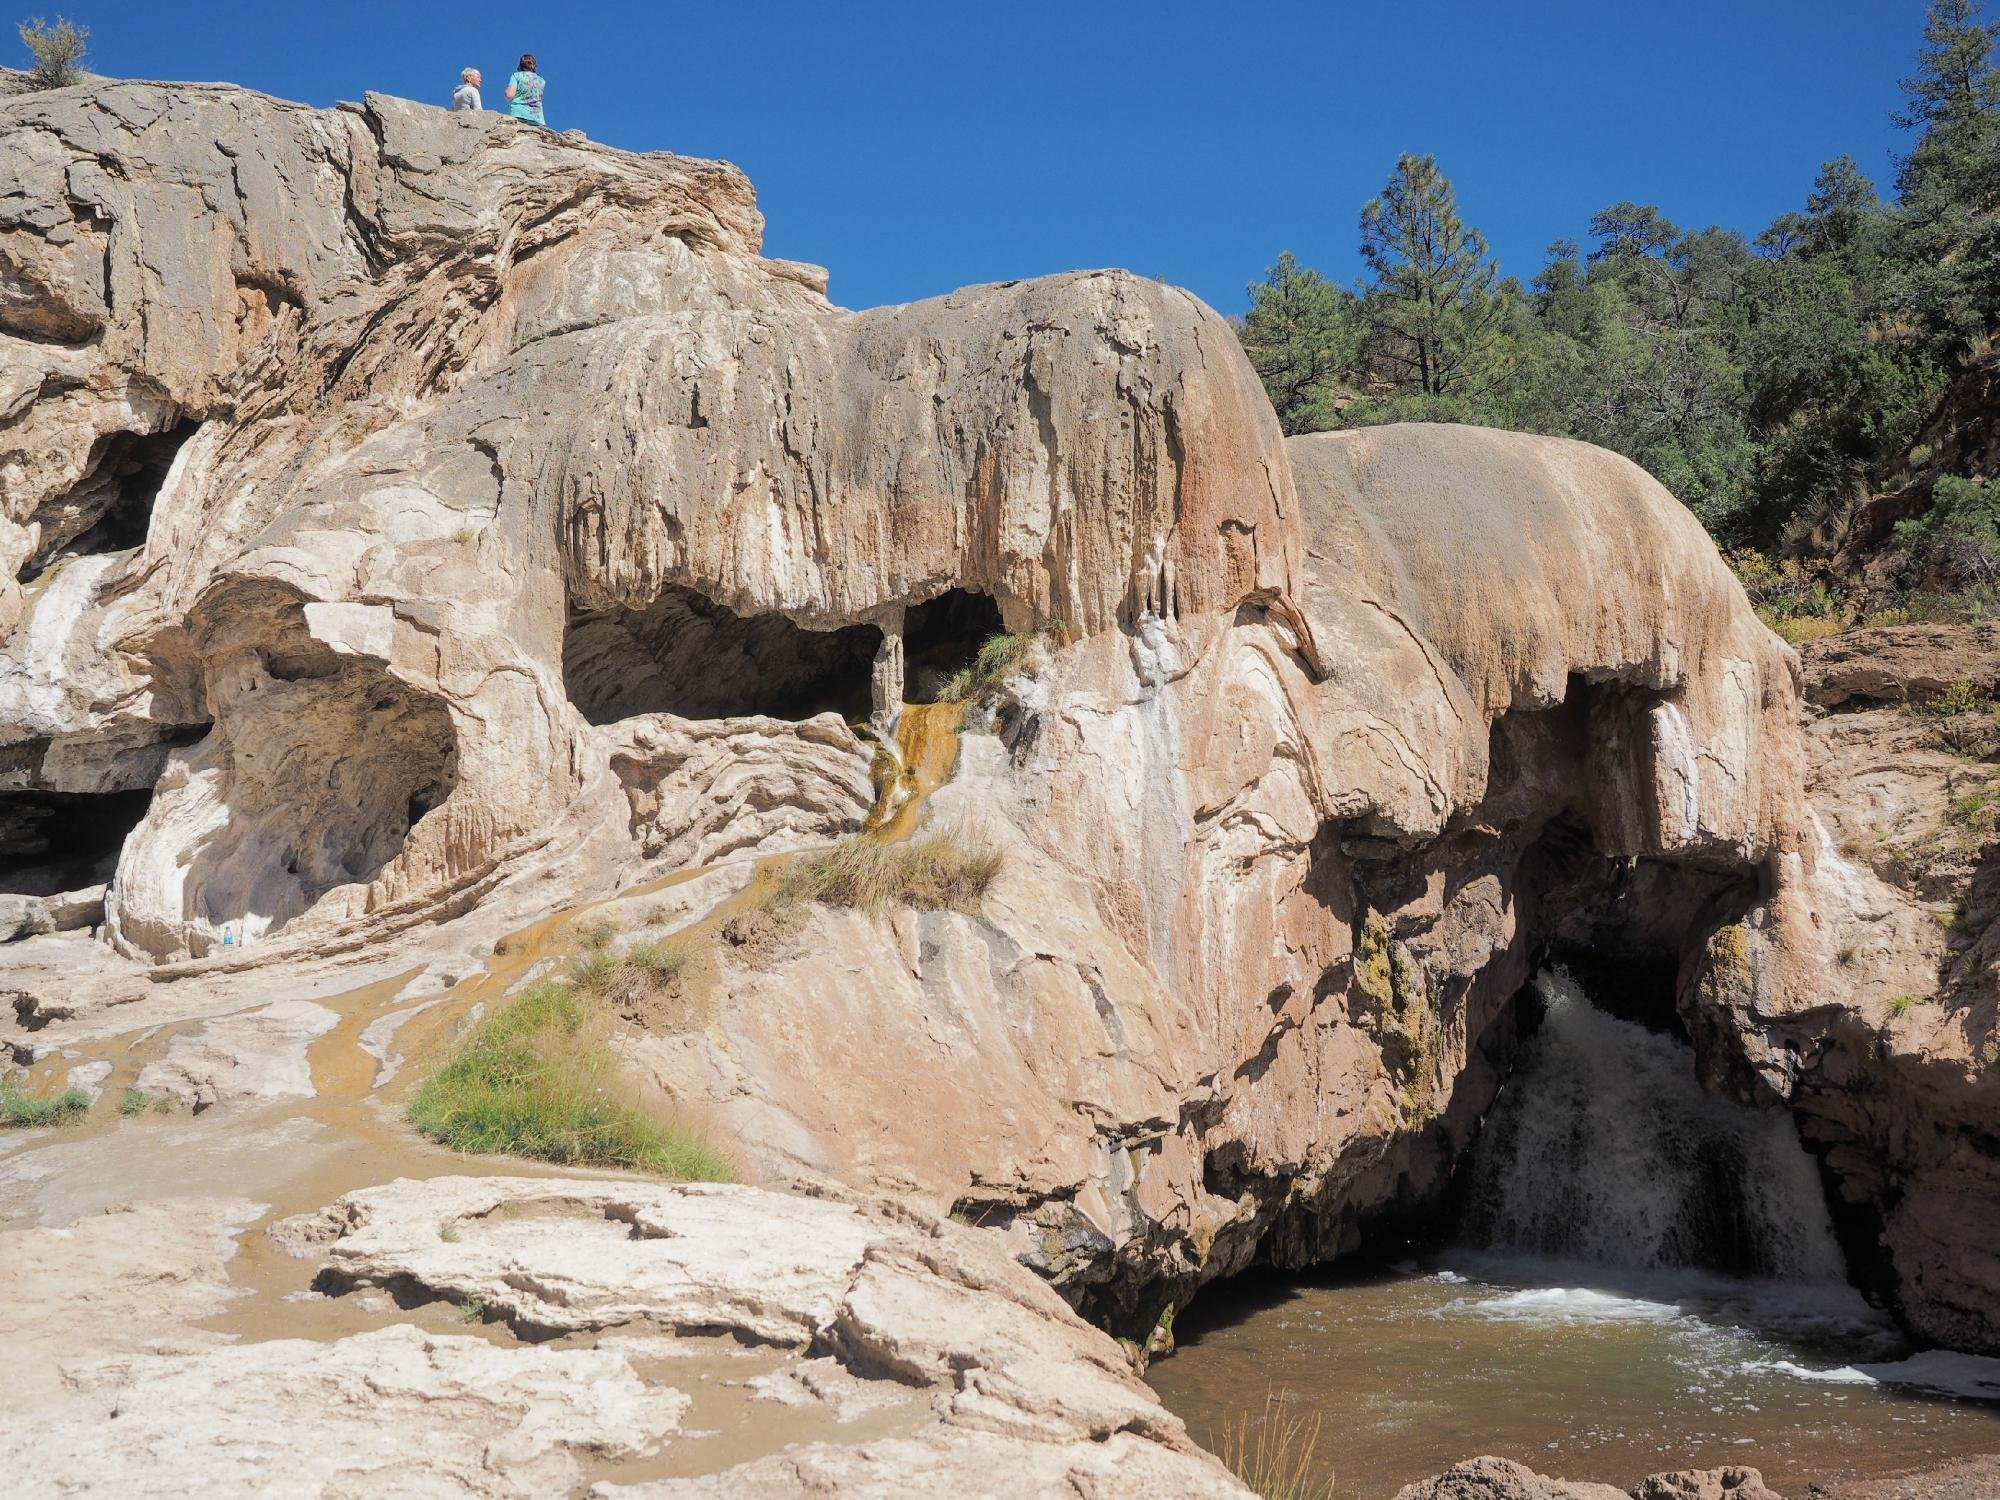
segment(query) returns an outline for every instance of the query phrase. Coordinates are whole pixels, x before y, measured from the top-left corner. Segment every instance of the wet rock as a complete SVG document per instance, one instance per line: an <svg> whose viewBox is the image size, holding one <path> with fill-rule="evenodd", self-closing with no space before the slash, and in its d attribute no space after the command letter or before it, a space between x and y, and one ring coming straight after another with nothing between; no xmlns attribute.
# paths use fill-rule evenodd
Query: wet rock
<svg viewBox="0 0 2000 1500"><path fill-rule="evenodd" d="M1440 1475L1406 1486L1398 1492L1396 1500L1783 1500L1764 1485L1756 1469L1733 1466L1704 1471L1680 1471L1648 1477L1628 1492L1605 1484L1554 1479L1539 1474L1512 1460L1483 1456L1454 1466Z"/></svg>
<svg viewBox="0 0 2000 1500"><path fill-rule="evenodd" d="M290 1000L212 1019L170 1040L165 1055L139 1072L136 1087L173 1096L200 1110L223 1102L270 1102L315 1096L308 1056L309 1045L339 1022L338 1012L309 1001Z"/></svg>

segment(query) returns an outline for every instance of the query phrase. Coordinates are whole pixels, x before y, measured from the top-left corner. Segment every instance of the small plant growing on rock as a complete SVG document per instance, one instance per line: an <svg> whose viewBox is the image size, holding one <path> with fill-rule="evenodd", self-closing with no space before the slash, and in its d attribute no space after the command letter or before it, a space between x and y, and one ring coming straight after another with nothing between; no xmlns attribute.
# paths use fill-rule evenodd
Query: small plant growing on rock
<svg viewBox="0 0 2000 1500"><path fill-rule="evenodd" d="M894 903L922 909L975 912L1003 868L1004 858L997 850L969 847L950 834L939 833L904 842L888 842L861 836L797 857L781 876L771 904L780 909L805 901L875 912Z"/></svg>
<svg viewBox="0 0 2000 1500"><path fill-rule="evenodd" d="M438 1234L440 1241L447 1243L457 1243L461 1238L456 1224L452 1222L446 1222L439 1225Z"/></svg>
<svg viewBox="0 0 2000 1500"><path fill-rule="evenodd" d="M39 90L57 89L76 83L82 76L81 65L86 55L90 31L59 15L53 24L38 18L19 23L18 34L34 60L28 76L32 87Z"/></svg>
<svg viewBox="0 0 2000 1500"><path fill-rule="evenodd" d="M124 1090L119 1107L120 1116L129 1117L143 1113L150 1102L149 1096L141 1089L134 1087L129 1087Z"/></svg>
<svg viewBox="0 0 2000 1500"><path fill-rule="evenodd" d="M457 1305L461 1322L470 1323L481 1321L485 1310L483 1300L476 1297L469 1297Z"/></svg>
<svg viewBox="0 0 2000 1500"><path fill-rule="evenodd" d="M91 1096L80 1088L70 1088L52 1096L44 1097L30 1095L13 1082L0 1082L0 1126L35 1128L69 1124L81 1119L91 1107Z"/></svg>
<svg viewBox="0 0 2000 1500"><path fill-rule="evenodd" d="M981 645L972 663L952 674L938 695L941 702L967 702L996 687L1022 663L1037 640L1046 637L1060 642L1067 638L1067 623L1058 618L1029 633L1019 634L1002 633L991 636Z"/></svg>
<svg viewBox="0 0 2000 1500"><path fill-rule="evenodd" d="M1911 705L1914 712L1936 719L1949 719L1963 714L1992 712L1993 705L1982 698L1977 687L1968 678L1959 678L1928 699Z"/></svg>
<svg viewBox="0 0 2000 1500"><path fill-rule="evenodd" d="M1898 994L1888 1001L1888 1011L1891 1016L1899 1018L1909 1013L1919 1002L1916 996L1908 994Z"/></svg>

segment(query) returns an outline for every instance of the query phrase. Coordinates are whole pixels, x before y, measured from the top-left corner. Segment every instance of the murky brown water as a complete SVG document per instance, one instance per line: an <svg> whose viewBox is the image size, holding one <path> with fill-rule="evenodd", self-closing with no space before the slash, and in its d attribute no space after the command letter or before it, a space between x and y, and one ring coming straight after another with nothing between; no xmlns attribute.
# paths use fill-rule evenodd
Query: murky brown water
<svg viewBox="0 0 2000 1500"><path fill-rule="evenodd" d="M1971 1391L1984 1379L2000 1402L2000 1362L1930 1354L1904 1361L1892 1329L1844 1288L1783 1287L1685 1275L1632 1277L1547 1263L1468 1259L1402 1273L1260 1280L1217 1290L1183 1316L1176 1330L1182 1348L1148 1372L1152 1385L1200 1441L1216 1440L1245 1413L1259 1420L1269 1393L1282 1393L1288 1411L1324 1417L1317 1452L1345 1497L1373 1500L1469 1456L1497 1453L1558 1476L1627 1485L1663 1469L1745 1462L1762 1469L1769 1484L1790 1495L1812 1482L1898 1474L1965 1455L2000 1451L2000 1406L1889 1381L1925 1379Z"/></svg>

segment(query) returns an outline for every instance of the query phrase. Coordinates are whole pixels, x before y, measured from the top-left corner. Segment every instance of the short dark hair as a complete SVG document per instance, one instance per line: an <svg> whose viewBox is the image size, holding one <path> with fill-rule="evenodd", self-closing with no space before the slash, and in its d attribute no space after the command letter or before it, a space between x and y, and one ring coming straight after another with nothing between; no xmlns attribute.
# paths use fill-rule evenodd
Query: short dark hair
<svg viewBox="0 0 2000 1500"><path fill-rule="evenodd" d="M517 66L519 71L528 72L535 72L537 65L535 56L531 53L521 55Z"/></svg>

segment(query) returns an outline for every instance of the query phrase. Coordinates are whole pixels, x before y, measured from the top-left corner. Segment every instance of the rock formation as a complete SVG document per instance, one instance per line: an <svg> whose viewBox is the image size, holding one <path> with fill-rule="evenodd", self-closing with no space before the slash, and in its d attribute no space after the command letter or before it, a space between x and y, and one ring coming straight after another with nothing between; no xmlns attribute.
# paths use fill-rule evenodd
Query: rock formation
<svg viewBox="0 0 2000 1500"><path fill-rule="evenodd" d="M1578 443L1438 425L1284 438L1229 327L1188 294L1116 272L1003 284L859 314L832 307L815 268L762 258L750 185L728 165L639 155L382 98L320 112L225 87L108 84L1 102L0 363L0 848L14 853L0 905L18 1060L174 1027L138 1081L202 1107L280 1109L324 1091L332 1043L388 1061L397 1027L491 961L495 937L592 901L631 937L706 934L703 962L673 1014L627 1016L631 1070L718 1125L749 1175L904 1208L664 1189L586 1205L599 1280L547 1261L544 1230L508 1235L509 1269L440 1235L501 1189L372 1187L319 1218L332 1286L415 1285L541 1334L693 1318L671 1286L701 1242L662 1252L655 1210L726 1247L749 1221L825 1218L798 1306L706 1285L702 1316L869 1380L886 1371L934 1395L937 1420L868 1451L920 1472L1149 1477L1133 1493L1231 1491L1059 1299L978 1243L1003 1246L1101 1324L1143 1340L1164 1309L1257 1259L1295 1266L1353 1249L1373 1218L1434 1202L1506 1071L1521 987L1552 954L1605 969L1631 1013L1686 1026L1716 1084L1794 1108L1856 1215L1861 1272L1922 1332L1967 1348L2000 1348L2000 1287L1978 1227L1993 1205L1991 1007L1951 1013L1951 1052L1883 1018L1939 961L1936 928L1838 849L1810 808L1799 660L1761 625L1696 520L1634 464ZM1006 855L981 913L808 909L794 926L721 920L761 857L860 829L904 704L935 698L940 671L1000 628L1028 638L922 819ZM219 1376L299 1402L378 1363L415 1387L487 1382L488 1346L388 1329L345 1338L282 1371L266 1346L162 1354L98 1375L160 1464L179 1463L173 1412ZM507 1485L575 1482L574 1430L670 1426L676 1403L608 1354L520 1350L476 1426L504 1432L580 1362L609 1406L560 1431L522 1428ZM736 1476L769 1489L872 1489L874 1457L808 1448ZM998 1353L952 1346L946 1302L965 1295L970 1329L1028 1328ZM856 1307L876 1274L916 1278L893 1318Z"/></svg>

